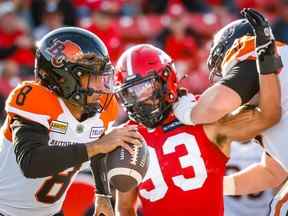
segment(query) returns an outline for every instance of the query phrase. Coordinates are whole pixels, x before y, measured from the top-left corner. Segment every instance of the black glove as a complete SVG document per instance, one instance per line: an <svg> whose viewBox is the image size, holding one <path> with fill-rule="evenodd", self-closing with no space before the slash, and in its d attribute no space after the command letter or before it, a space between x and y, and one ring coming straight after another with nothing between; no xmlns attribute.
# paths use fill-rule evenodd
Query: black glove
<svg viewBox="0 0 288 216"><path fill-rule="evenodd" d="M265 17L257 11L250 8L246 8L241 11L241 15L248 20L252 27L256 38L256 53L257 57L256 61L257 65L257 69L260 74L269 74L277 72L277 70L283 67L283 65L280 56L276 55L276 51L274 35L273 35L271 27L269 23Z"/></svg>

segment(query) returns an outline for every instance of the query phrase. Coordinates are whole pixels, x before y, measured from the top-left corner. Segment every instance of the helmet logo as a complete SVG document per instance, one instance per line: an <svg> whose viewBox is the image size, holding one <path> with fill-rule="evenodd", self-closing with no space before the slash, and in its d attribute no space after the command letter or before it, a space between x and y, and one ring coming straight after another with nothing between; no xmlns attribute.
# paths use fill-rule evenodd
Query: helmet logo
<svg viewBox="0 0 288 216"><path fill-rule="evenodd" d="M63 66L65 61L68 62L76 62L76 60L80 58L83 54L82 50L81 50L80 46L73 42L69 40L65 40L64 42L59 40L54 40L54 42L52 46L46 49L46 50L51 56L51 62L53 66L59 68Z"/></svg>
<svg viewBox="0 0 288 216"><path fill-rule="evenodd" d="M228 39L233 36L233 35L235 31L235 26L232 26L230 27L223 32L222 39L226 39L224 40Z"/></svg>

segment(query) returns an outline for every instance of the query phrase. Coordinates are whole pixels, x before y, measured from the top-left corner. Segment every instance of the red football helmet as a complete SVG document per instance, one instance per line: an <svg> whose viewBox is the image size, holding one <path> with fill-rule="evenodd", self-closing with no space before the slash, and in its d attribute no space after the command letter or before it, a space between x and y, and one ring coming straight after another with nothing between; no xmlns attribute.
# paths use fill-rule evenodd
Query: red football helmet
<svg viewBox="0 0 288 216"><path fill-rule="evenodd" d="M116 94L121 103L122 103L128 112L129 117L141 123L150 128L154 127L162 121L167 115L171 111L172 103L176 101L177 95L178 82L176 76L176 69L170 56L160 49L148 44L141 44L132 47L124 52L119 59L116 66L115 78Z"/></svg>

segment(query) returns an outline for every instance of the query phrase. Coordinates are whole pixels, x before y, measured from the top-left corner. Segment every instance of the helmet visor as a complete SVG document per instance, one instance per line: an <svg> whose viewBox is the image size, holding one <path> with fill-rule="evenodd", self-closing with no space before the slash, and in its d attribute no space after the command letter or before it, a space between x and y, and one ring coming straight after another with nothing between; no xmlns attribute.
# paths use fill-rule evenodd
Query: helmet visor
<svg viewBox="0 0 288 216"><path fill-rule="evenodd" d="M144 80L144 81L131 86L127 86L126 88L122 89L117 92L117 95L121 102L125 105L132 105L146 100L150 98L152 99L154 95L154 94L159 86L159 84L157 88L157 82L154 80L156 79L151 79L147 80Z"/></svg>

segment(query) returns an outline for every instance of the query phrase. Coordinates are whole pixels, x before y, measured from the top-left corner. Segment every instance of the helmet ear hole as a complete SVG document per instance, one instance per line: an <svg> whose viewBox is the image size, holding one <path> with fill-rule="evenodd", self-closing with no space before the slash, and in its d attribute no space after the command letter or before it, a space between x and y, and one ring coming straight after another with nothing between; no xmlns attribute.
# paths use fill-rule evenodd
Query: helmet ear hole
<svg viewBox="0 0 288 216"><path fill-rule="evenodd" d="M171 72L171 69L169 65L167 65L163 71L162 75L163 79L164 77L166 81L167 80Z"/></svg>
<svg viewBox="0 0 288 216"><path fill-rule="evenodd" d="M174 100L175 97L174 96L172 93L169 93L169 96L168 96L171 101Z"/></svg>
<svg viewBox="0 0 288 216"><path fill-rule="evenodd" d="M163 71L163 75L166 79L169 75L169 72L165 67L165 70Z"/></svg>

